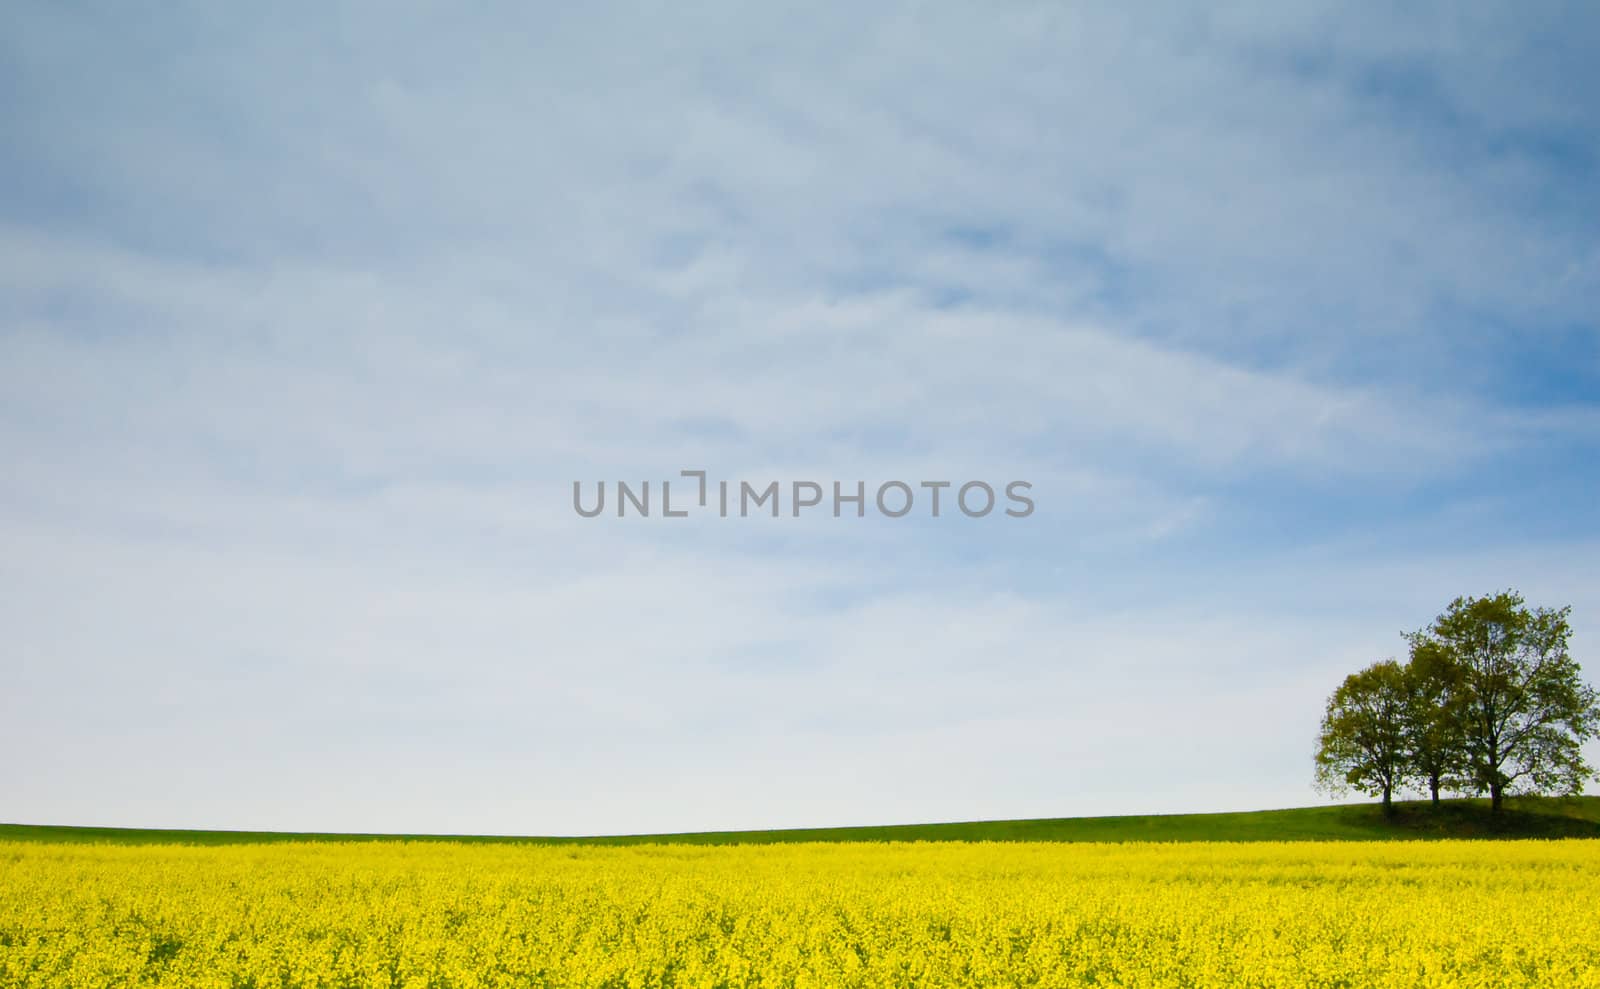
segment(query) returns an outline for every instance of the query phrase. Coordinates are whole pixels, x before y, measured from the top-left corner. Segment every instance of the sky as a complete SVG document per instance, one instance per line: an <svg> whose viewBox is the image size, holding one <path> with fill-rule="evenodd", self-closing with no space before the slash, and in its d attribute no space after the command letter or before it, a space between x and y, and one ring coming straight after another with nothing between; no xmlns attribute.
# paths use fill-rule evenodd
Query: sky
<svg viewBox="0 0 1600 989"><path fill-rule="evenodd" d="M1600 12L1591 4L1123 4L165 5L158 9L20 2L0 9L0 745L0 820L31 823L387 832L586 834L1248 809L1316 804L1311 756L1324 699L1349 671L1393 655L1455 597L1516 588L1534 605L1572 606L1573 655L1600 680L1600 101ZM814 511L747 517L579 516L572 486L674 480L673 501L693 488L683 469L734 482L907 483L920 497L904 519ZM1028 516L928 514L921 481L1031 484Z"/></svg>

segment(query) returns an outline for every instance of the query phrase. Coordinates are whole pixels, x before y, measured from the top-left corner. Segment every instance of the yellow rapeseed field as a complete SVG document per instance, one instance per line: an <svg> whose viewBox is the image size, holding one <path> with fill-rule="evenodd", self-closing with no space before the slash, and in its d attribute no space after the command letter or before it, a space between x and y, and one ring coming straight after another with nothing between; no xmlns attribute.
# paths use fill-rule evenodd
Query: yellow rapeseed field
<svg viewBox="0 0 1600 989"><path fill-rule="evenodd" d="M418 843L319 843L186 847L0 843L0 981L6 986L69 987L436 987L987 986L1600 987L1600 842L1203 844L843 844L613 847Z"/></svg>

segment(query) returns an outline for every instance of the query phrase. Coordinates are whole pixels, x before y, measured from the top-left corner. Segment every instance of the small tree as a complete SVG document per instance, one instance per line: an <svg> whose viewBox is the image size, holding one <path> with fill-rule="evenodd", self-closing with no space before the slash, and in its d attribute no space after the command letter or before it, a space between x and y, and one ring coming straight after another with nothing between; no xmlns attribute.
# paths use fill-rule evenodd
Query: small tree
<svg viewBox="0 0 1600 989"><path fill-rule="evenodd" d="M1315 759L1317 784L1332 794L1352 789L1371 795L1381 795L1385 816L1393 813L1392 794L1406 779L1409 765L1409 741L1406 722L1410 694L1404 670L1395 660L1380 661L1346 678L1329 698L1322 722Z"/></svg>
<svg viewBox="0 0 1600 989"><path fill-rule="evenodd" d="M1407 709L1405 718L1411 775L1429 791L1434 809L1439 807L1441 790L1458 786L1465 767L1465 747L1456 707L1460 693L1459 670L1433 642L1414 642L1410 658L1404 669L1407 688Z"/></svg>
<svg viewBox="0 0 1600 989"><path fill-rule="evenodd" d="M1452 696L1446 707L1462 747L1469 786L1490 792L1492 811L1500 812L1506 791L1577 793L1593 773L1582 757L1582 744L1600 729L1600 699L1593 688L1581 682L1579 665L1568 655L1569 609L1527 608L1521 596L1511 591L1481 598L1458 598L1427 628L1411 636L1413 654L1449 669Z"/></svg>

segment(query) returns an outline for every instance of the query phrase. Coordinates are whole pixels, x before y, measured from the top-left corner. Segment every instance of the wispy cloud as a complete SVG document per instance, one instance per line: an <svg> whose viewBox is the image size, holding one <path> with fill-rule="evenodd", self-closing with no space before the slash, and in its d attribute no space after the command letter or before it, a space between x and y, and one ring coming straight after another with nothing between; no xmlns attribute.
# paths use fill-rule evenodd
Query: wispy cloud
<svg viewBox="0 0 1600 989"><path fill-rule="evenodd" d="M1599 614L1600 586L1576 563L1599 536L1584 493L1596 479L1597 112L1580 85L1600 19L1580 8L1409 11L1357 22L1341 7L1266 5L1248 13L1106 8L634 11L629 16L309 7L283 17L196 8L128 21L40 6L0 14L8 154L0 171L0 614L9 634L0 744L32 755L1 770L11 818L102 823L516 831L630 830L1250 806L1310 800L1307 747L1321 697L1345 668L1388 652L1455 594L1510 585ZM580 520L570 510L571 481L659 479L691 467L746 479L1033 481L1040 509L1028 520Z"/></svg>

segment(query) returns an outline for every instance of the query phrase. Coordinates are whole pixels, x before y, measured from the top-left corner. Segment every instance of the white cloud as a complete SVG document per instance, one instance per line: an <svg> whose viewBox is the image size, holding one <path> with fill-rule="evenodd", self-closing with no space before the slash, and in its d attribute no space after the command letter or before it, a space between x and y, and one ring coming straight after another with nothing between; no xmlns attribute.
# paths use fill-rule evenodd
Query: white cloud
<svg viewBox="0 0 1600 989"><path fill-rule="evenodd" d="M1527 535L1528 505L1494 485L1510 464L1594 442L1594 410L1580 402L1523 409L1488 395L1505 371L1461 339L1496 320L1524 321L1527 340L1587 315L1592 232L1550 217L1581 192L1539 155L1479 152L1518 128L1567 128L1590 141L1593 114L1527 74L1523 50L1468 18L1365 31L1336 11L1262 17L1053 9L972 14L908 7L867 14L643 11L619 21L543 12L519 24L434 23L410 11L302 29L215 16L102 30L61 12L13 12L5 54L29 85L0 118L23 152L0 218L0 616L8 634L0 745L30 755L0 770L6 817L88 823L543 832L852 823L1088 812L1240 808L1307 801L1309 733L1332 680L1389 649L1454 595L1514 583L1539 600L1600 606L1581 559L1596 533L1585 517L1557 518L1547 539ZM757 480L1031 479L1041 509L1024 524L579 520L569 510L570 481L660 479L690 466ZM1398 59L1457 131L1433 133L1361 87ZM1441 554L1437 526L1408 497L1479 528L1469 550ZM1472 58L1488 49L1510 90L1483 85Z"/></svg>

